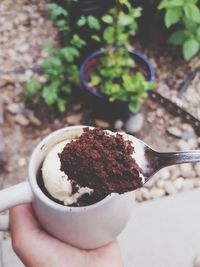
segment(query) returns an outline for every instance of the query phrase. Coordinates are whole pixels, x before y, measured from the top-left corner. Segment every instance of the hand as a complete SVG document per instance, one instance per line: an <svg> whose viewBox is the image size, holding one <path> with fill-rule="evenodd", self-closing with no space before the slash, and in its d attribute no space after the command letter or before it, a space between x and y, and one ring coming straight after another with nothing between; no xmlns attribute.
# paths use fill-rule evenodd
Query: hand
<svg viewBox="0 0 200 267"><path fill-rule="evenodd" d="M76 248L58 240L43 231L41 227L34 216L31 205L23 205L10 209L10 225L12 240L13 249L25 265L27 267L98 267L121 267L123 266L118 245L117 242L113 242L103 247L92 250L84 250Z"/></svg>

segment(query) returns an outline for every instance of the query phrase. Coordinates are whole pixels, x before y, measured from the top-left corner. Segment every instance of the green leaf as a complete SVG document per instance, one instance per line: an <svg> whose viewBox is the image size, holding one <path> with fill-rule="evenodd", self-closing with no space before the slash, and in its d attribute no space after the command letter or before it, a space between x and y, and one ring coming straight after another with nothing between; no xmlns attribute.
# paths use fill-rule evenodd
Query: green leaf
<svg viewBox="0 0 200 267"><path fill-rule="evenodd" d="M72 64L74 65L71 65L69 71L70 75L72 78L74 82L79 83L80 80L78 79L80 78L79 74L79 70L77 65L76 64Z"/></svg>
<svg viewBox="0 0 200 267"><path fill-rule="evenodd" d="M65 20L58 20L56 23L56 25L60 31L66 31L68 28L67 24Z"/></svg>
<svg viewBox="0 0 200 267"><path fill-rule="evenodd" d="M44 98L45 102L48 106L50 106L54 104L55 104L58 99L58 91L61 85L59 80L56 80L54 81L50 84L48 86L44 87L44 89L42 93L42 97Z"/></svg>
<svg viewBox="0 0 200 267"><path fill-rule="evenodd" d="M103 37L105 41L109 44L113 44L115 39L114 38L114 28L110 26L108 27L104 30Z"/></svg>
<svg viewBox="0 0 200 267"><path fill-rule="evenodd" d="M120 15L119 18L119 23L124 26L126 26L132 23L133 22L133 18L131 16L127 15L123 14L125 15Z"/></svg>
<svg viewBox="0 0 200 267"><path fill-rule="evenodd" d="M85 16L81 16L79 20L78 18L77 25L77 26L81 27L86 25L87 21L86 17Z"/></svg>
<svg viewBox="0 0 200 267"><path fill-rule="evenodd" d="M74 34L70 43L75 46L79 48L84 47L82 46L86 45L86 42L82 39L76 34Z"/></svg>
<svg viewBox="0 0 200 267"><path fill-rule="evenodd" d="M102 21L108 24L112 24L113 22L113 17L109 15L105 15L102 17Z"/></svg>
<svg viewBox="0 0 200 267"><path fill-rule="evenodd" d="M28 98L35 95L41 88L41 84L36 78L32 78L27 82L25 84L25 94L27 98L28 96Z"/></svg>
<svg viewBox="0 0 200 267"><path fill-rule="evenodd" d="M131 112L136 113L140 110L140 105L139 101L134 101L130 103L129 104L129 108Z"/></svg>
<svg viewBox="0 0 200 267"><path fill-rule="evenodd" d="M184 3L187 4L187 3L190 4L195 4L200 0L185 0Z"/></svg>
<svg viewBox="0 0 200 267"><path fill-rule="evenodd" d="M100 26L101 27L98 19L93 16L91 16L91 15L87 17L88 25L90 28L91 29L100 30Z"/></svg>
<svg viewBox="0 0 200 267"><path fill-rule="evenodd" d="M183 6L184 4L184 0L171 0L171 4L174 6Z"/></svg>
<svg viewBox="0 0 200 267"><path fill-rule="evenodd" d="M101 40L99 36L97 35L92 35L91 38L92 39L98 42L102 41Z"/></svg>
<svg viewBox="0 0 200 267"><path fill-rule="evenodd" d="M80 57L78 56L80 55L78 50L74 47L66 47L62 49L62 54L64 58L67 62L72 63L75 59L76 58Z"/></svg>
<svg viewBox="0 0 200 267"><path fill-rule="evenodd" d="M115 83L114 82L111 88L111 92L114 94L119 92L120 90L120 85Z"/></svg>
<svg viewBox="0 0 200 267"><path fill-rule="evenodd" d="M92 75L91 78L91 84L94 86L98 85L101 81L101 78L100 77L96 75Z"/></svg>
<svg viewBox="0 0 200 267"><path fill-rule="evenodd" d="M189 60L199 51L200 47L199 43L194 39L190 38L191 39L188 39L184 42L183 47L183 53L185 60Z"/></svg>
<svg viewBox="0 0 200 267"><path fill-rule="evenodd" d="M50 11L50 16L52 20L54 20L58 18L58 17L62 15L63 16L67 17L68 15L68 14L67 10L66 10L60 6L54 3L50 3L49 5L48 3L48 7Z"/></svg>
<svg viewBox="0 0 200 267"><path fill-rule="evenodd" d="M200 44L200 27L198 27L196 31L197 39Z"/></svg>
<svg viewBox="0 0 200 267"><path fill-rule="evenodd" d="M142 12L142 8L140 7L136 7L138 8L134 8L132 11L132 14L134 18L139 18L141 16Z"/></svg>
<svg viewBox="0 0 200 267"><path fill-rule="evenodd" d="M147 90L151 90L156 88L157 85L156 82L149 82L148 81Z"/></svg>
<svg viewBox="0 0 200 267"><path fill-rule="evenodd" d="M66 101L62 99L59 98L57 103L58 109L61 113L65 112L66 108Z"/></svg>
<svg viewBox="0 0 200 267"><path fill-rule="evenodd" d="M162 0L158 6L159 11L160 10L168 7L169 5L168 1L164 0Z"/></svg>
<svg viewBox="0 0 200 267"><path fill-rule="evenodd" d="M184 30L180 30L175 32L170 36L170 37L168 41L169 41L169 43L176 45L182 45L185 40L187 36Z"/></svg>
<svg viewBox="0 0 200 267"><path fill-rule="evenodd" d="M132 79L130 75L126 74L125 73L122 77L123 82L127 85L132 83Z"/></svg>
<svg viewBox="0 0 200 267"><path fill-rule="evenodd" d="M197 23L192 20L187 18L188 17L184 17L183 20L183 22L187 30L189 30L191 33L195 31L197 27Z"/></svg>
<svg viewBox="0 0 200 267"><path fill-rule="evenodd" d="M64 85L66 86L62 86L62 91L66 93L71 93L71 87L68 85Z"/></svg>
<svg viewBox="0 0 200 267"><path fill-rule="evenodd" d="M190 4L190 3L186 5L182 8L184 8L184 12L187 18L194 21L198 23L200 22L200 12L198 7L193 4Z"/></svg>
<svg viewBox="0 0 200 267"><path fill-rule="evenodd" d="M59 69L61 66L62 68L62 62L60 58L56 57L52 57L50 60L51 67L53 67Z"/></svg>
<svg viewBox="0 0 200 267"><path fill-rule="evenodd" d="M165 18L165 24L168 29L171 25L172 25L178 22L179 22L180 18L182 14L182 10L179 8L170 8L166 11Z"/></svg>
<svg viewBox="0 0 200 267"><path fill-rule="evenodd" d="M173 1L166 0L162 0L158 7L158 9L168 8L173 7L182 7L184 3L184 0L171 0Z"/></svg>

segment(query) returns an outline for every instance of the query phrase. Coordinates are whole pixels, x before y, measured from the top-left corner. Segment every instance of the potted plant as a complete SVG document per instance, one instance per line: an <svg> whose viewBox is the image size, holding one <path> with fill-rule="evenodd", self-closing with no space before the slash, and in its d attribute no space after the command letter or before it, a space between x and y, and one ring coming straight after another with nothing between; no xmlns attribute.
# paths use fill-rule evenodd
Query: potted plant
<svg viewBox="0 0 200 267"><path fill-rule="evenodd" d="M77 1L73 0L66 0L61 3L51 3L48 5L49 9L49 16L58 30L61 41L61 47L55 48L50 44L46 44L45 48L50 56L42 62L43 78L42 80L35 76L25 83L24 90L25 88L25 97L27 102L31 104L45 104L50 107L55 107L61 113L66 111L66 107L73 93L77 91L81 91L75 89L80 87L79 67L84 50L86 46L86 41L81 36L74 28L80 28L86 31L96 33L100 28L100 24L97 18L91 15L76 17L77 18L74 22L74 27L71 26L72 22L72 16L73 4ZM94 2L98 0L91 0L91 5ZM87 44L87 51L88 49L88 42Z"/></svg>
<svg viewBox="0 0 200 267"><path fill-rule="evenodd" d="M63 35L66 39L65 46L60 48L55 48L50 44L46 44L45 47L49 55L49 57L43 61L42 65L43 73L43 79L42 83L38 77L34 77L27 81L24 86L25 94L26 101L35 104L40 103L44 103L51 108L53 106L57 108L60 113L65 112L70 96L76 87L80 86L79 72L78 61L80 57L82 47L86 45L85 41L77 34L72 32L70 27L69 20L69 12L62 7L52 2L49 6L50 13L50 17Z"/></svg>
<svg viewBox="0 0 200 267"><path fill-rule="evenodd" d="M102 36L96 35L92 36L92 38L98 41L104 42L105 47L89 56L81 65L80 74L81 81L84 87L95 100L93 102L99 114L111 119L119 119L127 120L131 112L138 112L142 102L147 96L147 90L155 88L155 84L153 81L154 71L150 63L146 60L144 56L137 52L133 52L130 43L132 37L136 34L137 26L136 20L141 14L141 7L134 8L127 0L117 0L115 6L109 10L109 12L100 19L107 25L104 30Z"/></svg>

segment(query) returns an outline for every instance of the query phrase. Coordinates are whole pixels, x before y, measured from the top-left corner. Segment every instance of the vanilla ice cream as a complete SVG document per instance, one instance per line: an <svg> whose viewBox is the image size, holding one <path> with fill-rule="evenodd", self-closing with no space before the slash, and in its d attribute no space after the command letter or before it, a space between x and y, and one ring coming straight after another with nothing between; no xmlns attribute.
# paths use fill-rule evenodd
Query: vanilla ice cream
<svg viewBox="0 0 200 267"><path fill-rule="evenodd" d="M79 188L77 192L73 194L72 193L72 187L71 183L68 179L68 177L65 173L60 170L60 160L58 154L59 153L61 153L66 144L70 142L70 140L66 141L63 141L54 146L49 152L46 157L43 163L42 169L42 173L44 184L45 187L51 196L56 199L60 201L63 201L65 205L70 205L76 202L78 198L87 193L92 194L93 190L86 187Z"/></svg>

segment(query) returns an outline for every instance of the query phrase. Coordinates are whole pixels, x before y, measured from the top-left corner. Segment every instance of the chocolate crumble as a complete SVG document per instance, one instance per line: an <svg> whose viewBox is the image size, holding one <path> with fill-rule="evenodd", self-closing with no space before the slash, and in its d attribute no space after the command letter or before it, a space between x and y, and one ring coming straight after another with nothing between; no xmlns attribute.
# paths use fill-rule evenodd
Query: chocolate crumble
<svg viewBox="0 0 200 267"><path fill-rule="evenodd" d="M100 196L114 192L121 194L135 189L142 186L142 179L140 176L140 169L132 155L134 151L134 147L132 146L132 142L124 140L123 136L119 134L112 135L102 130L96 128L92 130L88 128L85 128L83 134L76 140L72 141L66 145L62 152L59 155L61 163L61 171L64 171L68 176L71 181L76 183L82 187L87 187L94 189L94 193Z"/></svg>

